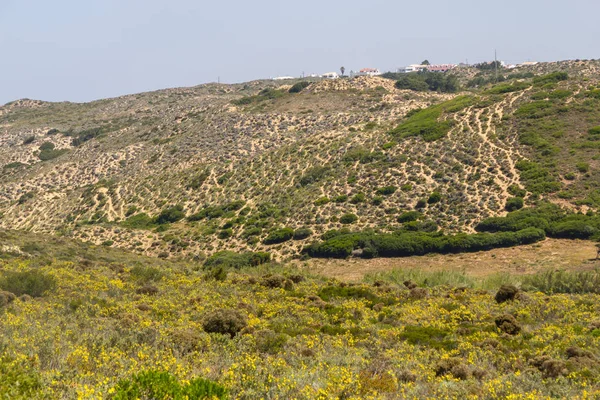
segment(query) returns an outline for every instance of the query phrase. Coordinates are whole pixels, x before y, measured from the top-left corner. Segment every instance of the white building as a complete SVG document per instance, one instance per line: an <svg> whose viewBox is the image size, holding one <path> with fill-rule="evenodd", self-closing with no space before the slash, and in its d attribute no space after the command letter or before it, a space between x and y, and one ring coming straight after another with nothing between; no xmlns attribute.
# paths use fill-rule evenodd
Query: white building
<svg viewBox="0 0 600 400"><path fill-rule="evenodd" d="M382 74L379 69L371 68L363 68L355 75L360 76L377 76Z"/></svg>
<svg viewBox="0 0 600 400"><path fill-rule="evenodd" d="M446 72L458 66L454 64L442 64L422 65L414 64L406 67L402 70L401 68L399 71L407 73L417 72L421 71L438 72Z"/></svg>
<svg viewBox="0 0 600 400"><path fill-rule="evenodd" d="M404 68L403 71L404 72L406 73L417 72L427 69L427 65L413 64Z"/></svg>
<svg viewBox="0 0 600 400"><path fill-rule="evenodd" d="M282 77L277 77L271 79L273 80L287 80L296 79L295 77L287 76L280 76Z"/></svg>
<svg viewBox="0 0 600 400"><path fill-rule="evenodd" d="M329 72L321 75L321 78L328 79L335 79L339 78L339 75L335 72Z"/></svg>

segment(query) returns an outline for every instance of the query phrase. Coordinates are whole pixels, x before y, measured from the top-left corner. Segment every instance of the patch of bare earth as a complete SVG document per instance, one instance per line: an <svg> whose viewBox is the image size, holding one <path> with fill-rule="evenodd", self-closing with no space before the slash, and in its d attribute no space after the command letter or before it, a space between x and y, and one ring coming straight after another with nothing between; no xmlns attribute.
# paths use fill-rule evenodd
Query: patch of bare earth
<svg viewBox="0 0 600 400"><path fill-rule="evenodd" d="M469 275L477 277L482 277L499 273L522 274L530 274L547 269L588 270L600 266L600 261L595 260L597 250L595 244L589 241L553 239L549 239L537 244L510 248L498 249L482 252L445 255L436 254L399 258L380 258L367 260L358 258L339 260L313 259L307 262L309 269L313 272L346 281L358 281L368 274L398 269L420 269L428 271L437 271L444 270L463 271Z"/></svg>

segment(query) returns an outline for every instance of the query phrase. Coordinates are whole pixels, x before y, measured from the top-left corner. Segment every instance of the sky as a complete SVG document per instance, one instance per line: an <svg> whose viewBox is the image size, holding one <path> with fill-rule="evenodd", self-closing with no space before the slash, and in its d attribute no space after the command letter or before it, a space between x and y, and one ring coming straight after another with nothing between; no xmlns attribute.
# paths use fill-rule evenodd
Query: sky
<svg viewBox="0 0 600 400"><path fill-rule="evenodd" d="M510 63L600 58L600 25L596 22L600 11L600 0L505 0L499 3L476 0L441 0L413 1L375 0L318 1L250 0L0 0L0 104L21 98L80 102L172 87L192 86L209 82L233 83L266 78L338 71L342 65L347 71L370 67L386 71L428 59L432 63L472 63L493 60L495 48L500 59Z"/></svg>

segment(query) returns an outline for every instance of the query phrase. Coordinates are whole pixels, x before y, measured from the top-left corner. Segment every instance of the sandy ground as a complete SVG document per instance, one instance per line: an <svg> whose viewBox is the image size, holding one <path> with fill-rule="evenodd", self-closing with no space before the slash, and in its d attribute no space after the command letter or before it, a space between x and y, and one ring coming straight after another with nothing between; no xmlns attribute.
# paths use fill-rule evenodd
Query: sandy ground
<svg viewBox="0 0 600 400"><path fill-rule="evenodd" d="M307 262L309 269L314 272L346 281L359 281L367 274L392 270L397 268L412 269L465 271L469 275L481 277L498 273L527 274L550 268L555 269L583 270L600 267L600 261L595 260L597 250L594 243L590 241L548 239L538 244L502 249L496 249L484 252L443 255L435 254L401 258L381 258L369 260L354 258L346 260L336 260L314 259Z"/></svg>

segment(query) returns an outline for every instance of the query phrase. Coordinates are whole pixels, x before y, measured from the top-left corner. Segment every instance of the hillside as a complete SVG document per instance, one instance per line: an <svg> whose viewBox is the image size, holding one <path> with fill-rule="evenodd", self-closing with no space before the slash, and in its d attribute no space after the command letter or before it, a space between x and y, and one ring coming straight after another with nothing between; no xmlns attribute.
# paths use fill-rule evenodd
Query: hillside
<svg viewBox="0 0 600 400"><path fill-rule="evenodd" d="M420 229L443 229L446 233L472 232L484 218L505 215L507 199L524 196L526 208L544 199L571 211L595 212L600 204L598 146L600 120L599 61L540 64L518 72L527 78L511 79L497 85L485 84L454 95L396 89L392 80L376 78L314 82L298 93L289 93L290 84L259 81L235 85L208 84L192 88L172 89L82 104L22 100L0 107L0 227L54 233L159 257L202 256L226 249L272 252L278 258L298 255L302 248L330 229L393 231L404 226L397 219L408 211L419 210ZM569 73L566 79L543 78L557 70ZM466 69L460 77L465 83L475 75Z"/></svg>

